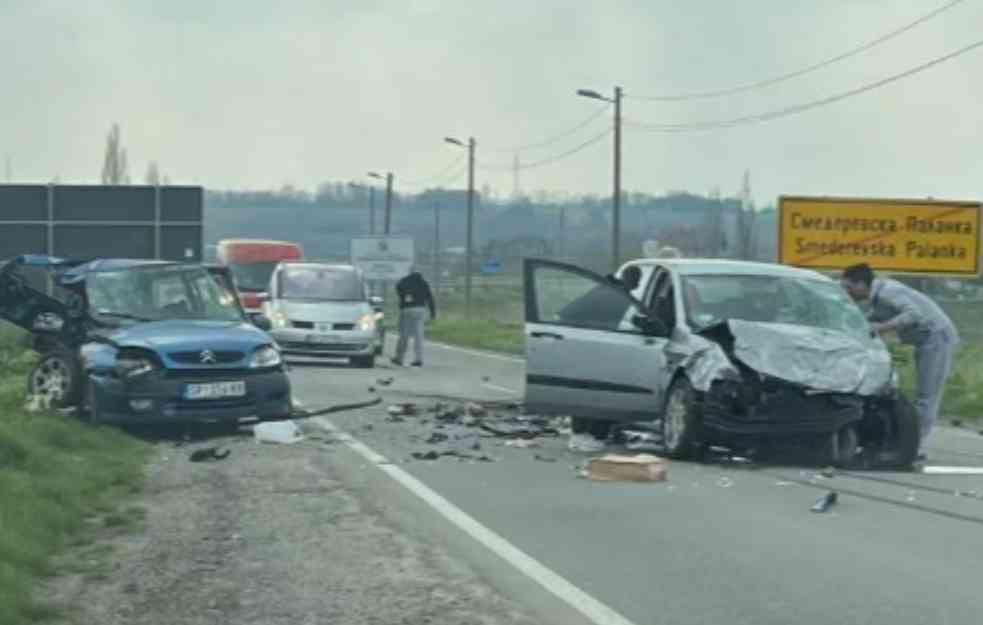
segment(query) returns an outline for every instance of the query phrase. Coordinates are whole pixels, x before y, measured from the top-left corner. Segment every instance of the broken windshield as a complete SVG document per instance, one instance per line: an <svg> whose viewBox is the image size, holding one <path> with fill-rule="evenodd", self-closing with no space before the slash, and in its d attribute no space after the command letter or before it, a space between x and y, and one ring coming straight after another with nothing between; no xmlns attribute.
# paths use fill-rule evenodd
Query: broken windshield
<svg viewBox="0 0 983 625"><path fill-rule="evenodd" d="M865 340L871 336L869 326L861 311L835 283L818 280L764 275L718 275L690 275L682 278L686 317L693 329L701 329L726 319L737 319L754 322L790 324L839 331Z"/></svg>
<svg viewBox="0 0 983 625"><path fill-rule="evenodd" d="M213 277L203 268L195 266L153 266L122 270L93 272L86 277L86 292L90 310L95 316L136 321L155 321L169 319L186 319L228 321L241 321L241 316L233 298L217 284Z"/></svg>

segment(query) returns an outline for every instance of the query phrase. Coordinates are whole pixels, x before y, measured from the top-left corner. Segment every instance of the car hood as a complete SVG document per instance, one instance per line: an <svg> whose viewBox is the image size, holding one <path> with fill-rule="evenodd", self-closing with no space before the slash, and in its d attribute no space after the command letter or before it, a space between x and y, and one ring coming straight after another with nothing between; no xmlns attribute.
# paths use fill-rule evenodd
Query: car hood
<svg viewBox="0 0 983 625"><path fill-rule="evenodd" d="M109 339L119 347L133 347L147 349L160 353L168 353L206 350L241 352L246 355L259 346L271 344L272 340L265 332L245 322L232 322L193 320L167 320L141 323L113 331L108 335Z"/></svg>
<svg viewBox="0 0 983 625"><path fill-rule="evenodd" d="M362 316L372 312L371 306L366 302L315 302L291 300L276 300L274 309L284 314L288 320L306 321L318 323L354 323Z"/></svg>
<svg viewBox="0 0 983 625"><path fill-rule="evenodd" d="M866 395L879 395L891 382L893 368L890 354L882 342L874 339L865 340L837 331L797 325L727 320L726 325L733 339L732 357L761 374L821 391Z"/></svg>

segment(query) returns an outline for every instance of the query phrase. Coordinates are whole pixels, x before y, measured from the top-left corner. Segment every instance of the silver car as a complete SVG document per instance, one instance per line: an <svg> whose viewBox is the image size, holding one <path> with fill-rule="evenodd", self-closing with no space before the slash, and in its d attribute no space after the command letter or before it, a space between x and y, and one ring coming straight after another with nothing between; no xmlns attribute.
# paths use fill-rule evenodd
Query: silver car
<svg viewBox="0 0 983 625"><path fill-rule="evenodd" d="M271 333L285 354L321 357L348 358L353 365L370 368L374 366L375 357L382 353L385 335L381 298L370 296L362 272L350 265L292 261L280 263L273 272L263 310L272 322Z"/></svg>
<svg viewBox="0 0 983 625"><path fill-rule="evenodd" d="M603 420L660 422L666 454L678 458L697 455L712 444L762 449L768 443L796 439L818 449L834 463L848 465L871 459L877 465L908 466L915 460L918 446L918 422L910 405L900 395L890 353L870 327L862 311L833 280L816 272L772 264L700 259L647 259L630 262L642 271L641 283L630 295L606 278L577 267L543 260L525 260L527 378L526 403L529 411Z"/></svg>

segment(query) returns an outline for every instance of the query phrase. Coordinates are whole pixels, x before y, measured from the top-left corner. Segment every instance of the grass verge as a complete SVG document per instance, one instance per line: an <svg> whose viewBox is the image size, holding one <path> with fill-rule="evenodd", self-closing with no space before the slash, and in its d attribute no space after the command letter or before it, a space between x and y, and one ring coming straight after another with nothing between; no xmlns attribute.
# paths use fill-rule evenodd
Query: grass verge
<svg viewBox="0 0 983 625"><path fill-rule="evenodd" d="M33 359L19 344L20 338L8 329L0 329L0 503L0 623L32 623L54 616L54 610L36 602L32 592L40 578L57 574L52 557L66 547L82 545L97 526L122 527L132 515L117 512L120 501L140 490L149 446L115 429L89 427L73 419L50 414L28 414L23 411L25 378ZM101 565L107 560L104 555L98 559ZM92 523L100 517L104 518L104 523Z"/></svg>
<svg viewBox="0 0 983 625"><path fill-rule="evenodd" d="M466 347L522 355L524 351L524 338L522 326L503 323L487 319L471 320L451 319L439 319L428 328L427 338L436 341Z"/></svg>

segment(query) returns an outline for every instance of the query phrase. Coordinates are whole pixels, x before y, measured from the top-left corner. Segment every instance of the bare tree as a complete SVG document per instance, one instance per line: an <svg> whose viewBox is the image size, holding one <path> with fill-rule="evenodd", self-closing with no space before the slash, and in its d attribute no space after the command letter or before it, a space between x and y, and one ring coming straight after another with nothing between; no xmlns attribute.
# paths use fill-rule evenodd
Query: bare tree
<svg viewBox="0 0 983 625"><path fill-rule="evenodd" d="M119 125L114 123L108 135L101 179L103 185L120 185L129 184L129 179L126 149L121 147Z"/></svg>
<svg viewBox="0 0 983 625"><path fill-rule="evenodd" d="M756 254L755 223L756 214L751 191L750 171L745 171L740 192L740 204L737 216L737 254L740 259L749 260L753 259Z"/></svg>
<svg viewBox="0 0 983 625"><path fill-rule="evenodd" d="M156 161L151 161L149 164L145 179L146 184L150 186L157 186L161 184L162 180L158 165Z"/></svg>

